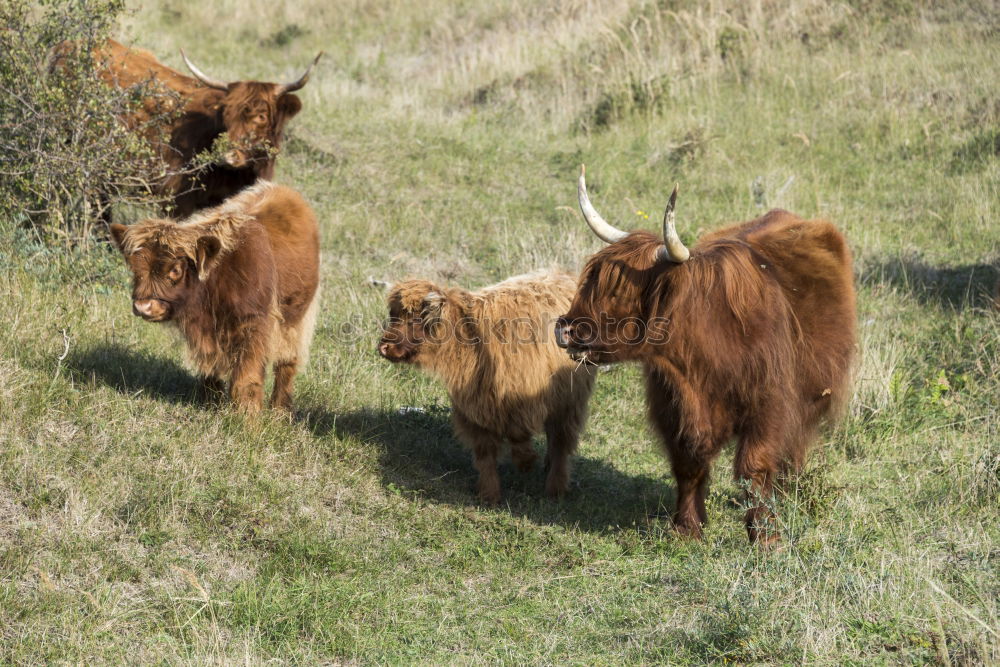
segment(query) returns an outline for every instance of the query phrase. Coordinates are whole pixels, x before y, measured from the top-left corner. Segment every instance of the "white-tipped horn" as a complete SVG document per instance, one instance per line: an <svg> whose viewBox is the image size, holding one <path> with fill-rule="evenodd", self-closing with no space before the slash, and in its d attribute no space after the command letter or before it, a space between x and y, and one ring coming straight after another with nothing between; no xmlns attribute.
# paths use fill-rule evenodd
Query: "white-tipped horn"
<svg viewBox="0 0 1000 667"><path fill-rule="evenodd" d="M222 90L228 90L228 83L209 77L206 75L190 61L182 49L180 49L180 53L185 64L194 76L205 85L211 88Z"/></svg>
<svg viewBox="0 0 1000 667"><path fill-rule="evenodd" d="M324 52L320 51L299 79L291 83L282 84L277 90L277 96L279 97L284 94L292 92L301 89L307 82L313 68L324 54Z"/></svg>
<svg viewBox="0 0 1000 667"><path fill-rule="evenodd" d="M677 233L675 225L675 208L679 185L675 184L664 213L663 228L664 245L660 250L658 258L676 263L682 263L688 260L690 253L681 241Z"/></svg>
<svg viewBox="0 0 1000 667"><path fill-rule="evenodd" d="M623 231L610 224L603 219L590 202L587 192L585 180L585 165L581 165L581 173L578 183L578 195L579 203L583 216L594 233L605 242L610 244L618 242L628 236L628 232Z"/></svg>

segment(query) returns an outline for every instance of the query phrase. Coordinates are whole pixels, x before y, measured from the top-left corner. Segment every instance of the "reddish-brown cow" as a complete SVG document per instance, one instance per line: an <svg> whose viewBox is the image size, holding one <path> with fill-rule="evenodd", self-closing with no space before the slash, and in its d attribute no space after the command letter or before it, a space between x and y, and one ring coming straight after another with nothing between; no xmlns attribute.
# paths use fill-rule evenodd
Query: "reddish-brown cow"
<svg viewBox="0 0 1000 667"><path fill-rule="evenodd" d="M101 77L110 85L125 88L145 83L163 87L164 95L148 98L134 116L125 120L136 127L146 125L151 117L170 111L179 103L178 115L168 129L169 139L166 144L150 133L158 152L166 163L170 174L159 186L161 194L172 197L175 209L171 215L184 217L201 208L216 205L258 180L273 178L276 155L281 144L284 127L302 108L301 100L292 93L305 85L313 67L322 55L318 55L303 75L293 82L280 84L254 81L225 82L205 75L182 53L182 57L195 78L188 77L160 63L148 51L126 47L112 39L94 53ZM196 170L192 169L192 158L211 147L224 132L228 137L231 148L224 153L222 162Z"/></svg>
<svg viewBox="0 0 1000 667"><path fill-rule="evenodd" d="M821 420L846 400L855 345L855 303L850 252L842 234L828 221L805 221L786 211L774 210L757 219L707 234L689 252L677 235L673 221L676 187L665 212L663 238L641 231L626 233L605 222L589 203L583 173L579 181L579 202L589 226L609 245L589 259L570 310L556 325L557 341L576 358L598 363L637 361L644 366L649 417L664 442L677 484L677 507L673 522L680 533L698 537L706 517L705 501L711 464L727 441L736 437L735 475L750 482L751 507L745 517L750 540L768 542L778 537L767 525L771 518L765 504L777 475L800 464Z"/></svg>
<svg viewBox="0 0 1000 667"><path fill-rule="evenodd" d="M174 323L186 340L189 355L206 388L220 390L229 379L231 397L239 407L252 412L261 408L266 364L273 364L275 377L271 406L291 410L293 379L299 367L306 363L317 312L319 271L318 228L313 212L297 192L263 180L220 205L180 222L152 219L130 226L111 224L111 234L133 274L133 312L149 321Z"/></svg>

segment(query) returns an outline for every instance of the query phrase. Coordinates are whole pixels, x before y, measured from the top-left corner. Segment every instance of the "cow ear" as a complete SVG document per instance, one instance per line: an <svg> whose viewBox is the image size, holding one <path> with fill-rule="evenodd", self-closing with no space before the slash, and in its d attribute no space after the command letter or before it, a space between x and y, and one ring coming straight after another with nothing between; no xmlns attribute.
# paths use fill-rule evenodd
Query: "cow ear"
<svg viewBox="0 0 1000 667"><path fill-rule="evenodd" d="M127 226L117 223L110 224L109 230L111 239L113 243L119 251L124 253L124 245L125 235L127 231Z"/></svg>
<svg viewBox="0 0 1000 667"><path fill-rule="evenodd" d="M302 102L298 96L289 93L280 97L278 101L278 108L281 115L283 117L287 120L293 117L301 111L302 107Z"/></svg>
<svg viewBox="0 0 1000 667"><path fill-rule="evenodd" d="M221 242L215 236L205 235L198 238L195 260L198 272L198 277L199 281L205 281L214 267L218 262L218 257L221 250Z"/></svg>
<svg viewBox="0 0 1000 667"><path fill-rule="evenodd" d="M432 324L440 318L442 307L444 303L444 296L438 292L434 291L429 291L423 300L421 315L428 324Z"/></svg>

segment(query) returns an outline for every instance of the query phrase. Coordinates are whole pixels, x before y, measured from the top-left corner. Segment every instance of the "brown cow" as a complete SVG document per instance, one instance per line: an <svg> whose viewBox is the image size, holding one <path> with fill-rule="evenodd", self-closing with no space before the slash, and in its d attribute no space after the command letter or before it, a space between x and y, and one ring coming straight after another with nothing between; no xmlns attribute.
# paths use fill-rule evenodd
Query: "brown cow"
<svg viewBox="0 0 1000 667"><path fill-rule="evenodd" d="M273 364L275 378L271 406L291 411L293 380L299 366L306 363L318 308L319 256L318 226L313 212L301 196L292 189L262 181L216 207L179 222L152 219L130 226L111 224L111 234L133 274L133 312L148 321L173 323L185 338L189 355L206 388L221 389L228 378L232 400L241 408L254 413L262 406L266 364Z"/></svg>
<svg viewBox="0 0 1000 667"><path fill-rule="evenodd" d="M412 280L394 285L388 296L389 320L377 351L389 361L411 363L443 380L452 402L452 419L457 436L473 450L475 468L479 471L478 492L483 503L496 504L502 497L496 459L505 440L510 442L512 460L521 471L529 471L536 459L531 442L533 436L545 430L547 441L545 493L558 498L569 489L569 457L577 447L594 381L594 368L572 362L556 345L550 334L556 315L568 308L577 283L569 274L540 272L512 278L474 293L459 288L443 289L425 280Z"/></svg>
<svg viewBox="0 0 1000 667"><path fill-rule="evenodd" d="M799 466L820 422L847 398L855 341L855 301L850 253L843 235L828 221L806 221L786 211L774 210L757 219L707 234L688 252L673 227L676 187L665 212L662 238L641 230L627 234L605 222L589 203L583 173L579 180L579 200L585 219L598 236L611 245L589 258L571 308L557 324L556 337L573 357L597 363L637 361L644 366L649 416L669 455L677 485L677 509L673 522L680 533L698 537L706 518L705 501L711 464L729 438L736 437L735 476L749 481L752 506L745 516L750 541L768 542L778 537L765 526L772 517L764 506L777 475L789 466Z"/></svg>
<svg viewBox="0 0 1000 667"><path fill-rule="evenodd" d="M284 126L303 108L300 99L292 93L305 85L313 67L322 55L318 54L303 75L293 82L280 84L254 81L225 82L206 76L181 52L182 57L195 78L188 77L160 63L148 51L126 47L112 39L93 53L102 79L110 85L125 88L147 83L162 87L163 95L146 99L134 117L125 120L133 126L142 126L165 112L179 111L168 130L170 140L164 143L149 133L170 174L159 186L159 193L173 198L173 216L184 217L201 208L216 205L260 179L273 179L275 158L282 142ZM210 148L223 133L227 135L231 148L223 154L223 162L196 169L192 165L193 157Z"/></svg>

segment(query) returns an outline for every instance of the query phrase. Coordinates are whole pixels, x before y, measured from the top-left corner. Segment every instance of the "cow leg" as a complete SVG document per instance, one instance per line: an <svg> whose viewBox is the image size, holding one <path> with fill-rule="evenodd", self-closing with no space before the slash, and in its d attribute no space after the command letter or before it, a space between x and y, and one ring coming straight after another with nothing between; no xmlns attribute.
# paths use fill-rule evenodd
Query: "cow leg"
<svg viewBox="0 0 1000 667"><path fill-rule="evenodd" d="M240 364L233 370L230 393L232 400L241 411L252 414L259 412L262 408L265 373L265 363L263 359L258 358L242 359Z"/></svg>
<svg viewBox="0 0 1000 667"><path fill-rule="evenodd" d="M297 372L297 362L292 362L274 363L274 385L270 401L271 407L291 413L292 409L292 398L294 378Z"/></svg>
<svg viewBox="0 0 1000 667"><path fill-rule="evenodd" d="M746 528L750 542L766 545L779 541L780 537L774 525L774 516L766 502L772 498L774 480L782 465L780 450L772 439L767 439L757 436L743 436L739 444L735 460L735 475L738 480L747 480L749 484L747 492L748 509L745 515Z"/></svg>
<svg viewBox="0 0 1000 667"><path fill-rule="evenodd" d="M677 509L674 513L674 529L682 535L701 539L701 526L708 522L708 513L705 508L705 497L708 493L708 483L712 462L718 454L721 446L714 444L692 442L680 437L676 434L677 428L673 423L673 415L658 414L653 413L653 424L659 432L677 483Z"/></svg>
<svg viewBox="0 0 1000 667"><path fill-rule="evenodd" d="M672 442L666 447L677 486L677 506L673 519L674 526L679 534L700 539L702 534L701 526L707 522L707 513L705 503L710 473L711 458L698 455L683 443Z"/></svg>
<svg viewBox="0 0 1000 667"><path fill-rule="evenodd" d="M700 539L702 532L701 526L707 522L706 500L711 464L718 454L725 439L721 437L700 441L678 436L677 415L669 409L650 411L653 423L662 439L663 445L670 461L677 488L677 505L673 520L674 528L682 535Z"/></svg>
<svg viewBox="0 0 1000 667"><path fill-rule="evenodd" d="M647 405L651 422L661 439L662 445L670 461L677 488L677 505L673 520L674 528L682 535L701 538L703 524L707 522L706 500L711 465L732 433L718 425L728 423L724 405L712 401L684 382L678 375L678 385L666 383L662 374L647 369L646 376Z"/></svg>
<svg viewBox="0 0 1000 667"><path fill-rule="evenodd" d="M472 446L475 467L479 474L478 485L478 494L482 503L489 505L495 505L499 503L501 498L501 491L497 463L497 456L501 444L499 439L487 438L478 438Z"/></svg>
<svg viewBox="0 0 1000 667"><path fill-rule="evenodd" d="M472 422L457 409L453 407L452 415L456 436L472 449L474 466L479 473L479 477L477 485L479 498L482 503L489 505L495 505L499 503L501 498L501 489L497 466L497 458L503 440L495 434L480 427Z"/></svg>
<svg viewBox="0 0 1000 667"><path fill-rule="evenodd" d="M570 456L574 454L578 446L579 434L585 418L586 404L579 405L549 416L545 424L547 447L545 462L546 475L545 492L548 497L557 498L564 496L568 491L571 472Z"/></svg>
<svg viewBox="0 0 1000 667"><path fill-rule="evenodd" d="M513 462L520 472L525 473L529 472L534 465L537 459L537 455L532 446L531 439L523 440L511 441L511 457Z"/></svg>

